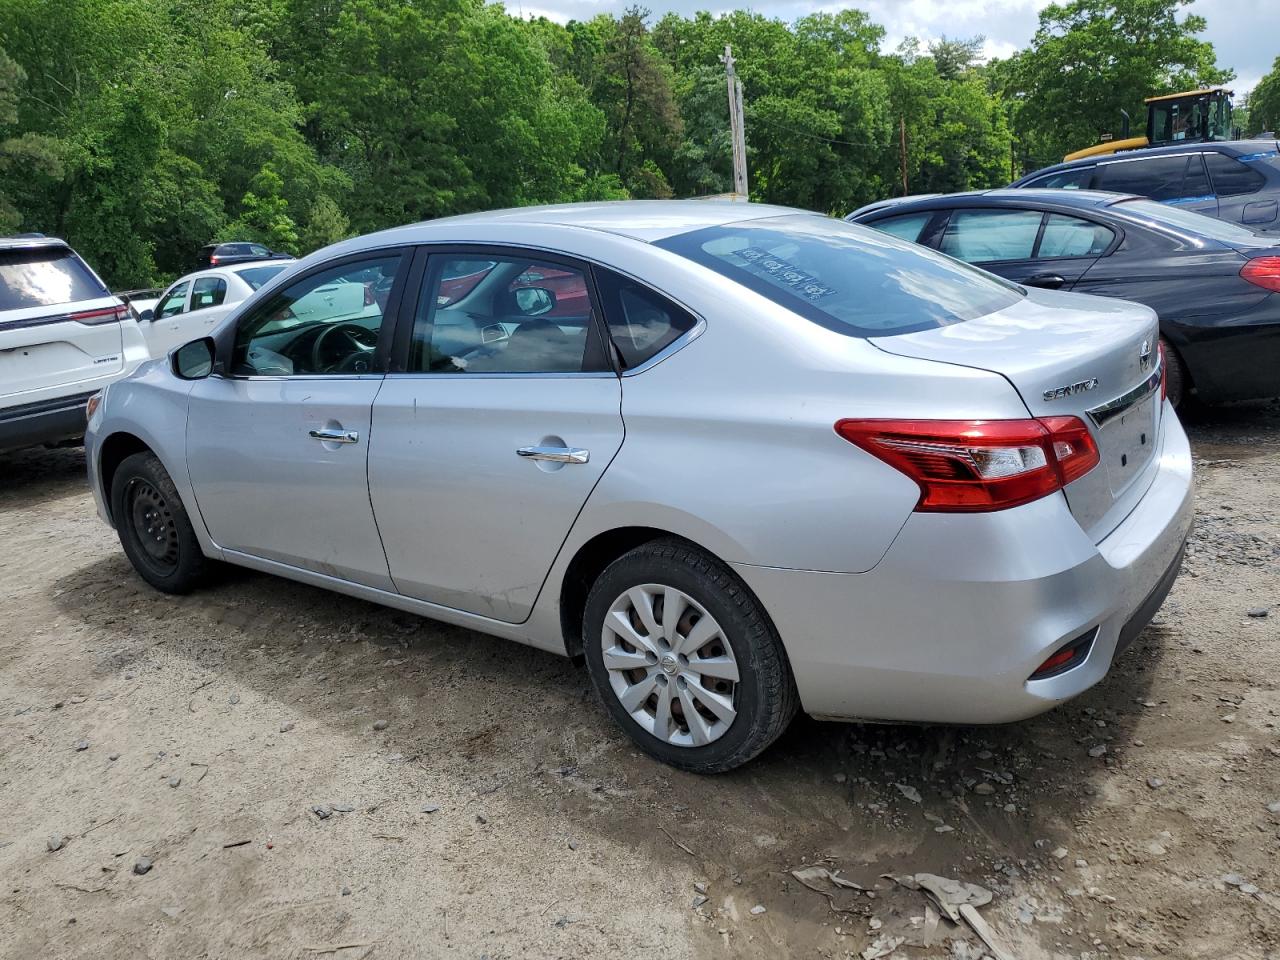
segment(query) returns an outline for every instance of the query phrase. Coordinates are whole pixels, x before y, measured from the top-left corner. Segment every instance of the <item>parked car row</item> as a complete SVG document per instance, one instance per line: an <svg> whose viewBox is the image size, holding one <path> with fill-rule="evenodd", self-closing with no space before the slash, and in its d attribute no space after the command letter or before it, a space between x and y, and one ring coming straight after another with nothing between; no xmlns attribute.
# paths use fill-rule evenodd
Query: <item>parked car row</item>
<svg viewBox="0 0 1280 960"><path fill-rule="evenodd" d="M799 708L820 717L933 722L1007 722L1043 711L1095 685L1158 609L1177 575L1192 514L1191 450L1168 401L1156 314L1145 305L1015 284L915 242L812 213L754 204L653 201L523 209L439 220L346 241L286 266L202 335L93 397L85 453L97 506L141 578L164 592L196 590L214 560L235 563L583 659L607 710L645 752L683 769L712 773L741 766L777 739Z"/></svg>

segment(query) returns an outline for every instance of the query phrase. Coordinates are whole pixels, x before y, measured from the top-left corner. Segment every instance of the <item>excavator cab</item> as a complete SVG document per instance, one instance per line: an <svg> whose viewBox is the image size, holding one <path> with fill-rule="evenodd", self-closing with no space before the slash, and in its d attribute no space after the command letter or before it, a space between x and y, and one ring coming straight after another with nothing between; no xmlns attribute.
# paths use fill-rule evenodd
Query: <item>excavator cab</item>
<svg viewBox="0 0 1280 960"><path fill-rule="evenodd" d="M1233 138L1231 91L1220 88L1213 88L1149 98L1145 100L1148 109L1147 128L1147 139L1149 147L1178 143L1225 141Z"/></svg>

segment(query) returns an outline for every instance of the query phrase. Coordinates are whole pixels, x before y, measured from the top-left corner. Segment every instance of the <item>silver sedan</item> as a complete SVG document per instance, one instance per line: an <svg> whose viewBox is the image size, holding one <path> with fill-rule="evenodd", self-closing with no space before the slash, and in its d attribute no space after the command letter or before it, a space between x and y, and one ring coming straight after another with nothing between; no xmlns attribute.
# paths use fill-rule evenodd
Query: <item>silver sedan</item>
<svg viewBox="0 0 1280 960"><path fill-rule="evenodd" d="M823 718L975 723L1013 721L1045 710L1093 686L1159 607L1176 577L1193 512L1188 440L1163 395L1156 315L1137 304L1025 288L873 230L786 208L686 200L530 208L438 220L345 241L291 265L231 313L211 337L189 343L111 387L92 403L86 450L97 505L141 577L162 591L191 591L216 560L243 565L571 656L581 655L606 708L645 751L673 765L700 772L727 771L765 750L800 709Z"/></svg>

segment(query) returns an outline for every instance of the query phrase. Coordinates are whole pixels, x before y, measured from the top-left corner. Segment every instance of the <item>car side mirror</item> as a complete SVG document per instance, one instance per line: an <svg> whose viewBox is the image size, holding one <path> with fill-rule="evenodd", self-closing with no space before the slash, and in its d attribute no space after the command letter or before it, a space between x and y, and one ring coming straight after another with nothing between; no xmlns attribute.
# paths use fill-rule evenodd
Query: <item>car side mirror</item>
<svg viewBox="0 0 1280 960"><path fill-rule="evenodd" d="M213 370L215 355L215 341L211 338L208 337L186 343L172 353L172 368L176 377L185 380L199 380L208 377Z"/></svg>
<svg viewBox="0 0 1280 960"><path fill-rule="evenodd" d="M527 317L541 316L552 311L556 304L556 297L553 291L545 288L533 287L521 287L514 291L515 303L520 313Z"/></svg>
<svg viewBox="0 0 1280 960"><path fill-rule="evenodd" d="M153 320L154 316L154 310L151 308L140 310L137 315L140 322L145 322Z"/></svg>

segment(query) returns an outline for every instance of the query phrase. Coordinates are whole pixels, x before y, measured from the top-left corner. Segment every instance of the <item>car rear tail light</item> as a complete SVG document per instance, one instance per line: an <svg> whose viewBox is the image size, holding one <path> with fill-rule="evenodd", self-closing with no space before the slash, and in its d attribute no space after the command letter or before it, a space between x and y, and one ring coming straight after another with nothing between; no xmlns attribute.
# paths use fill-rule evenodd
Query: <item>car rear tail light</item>
<svg viewBox="0 0 1280 960"><path fill-rule="evenodd" d="M848 419L837 422L834 429L840 436L910 477L920 486L921 495L915 509L922 512L982 512L1009 508L1047 496L1089 472L1100 461L1097 447L1086 425L1074 415L1015 420L963 420L959 421Z"/></svg>
<svg viewBox="0 0 1280 960"><path fill-rule="evenodd" d="M1158 341L1158 356L1160 364L1161 378L1161 398L1162 404L1167 398L1167 391L1168 369L1166 352L1163 340Z"/></svg>
<svg viewBox="0 0 1280 960"><path fill-rule="evenodd" d="M1096 627L1073 640L1050 656L1029 676L1027 680L1039 680L1059 675L1079 665L1086 659L1097 633Z"/></svg>
<svg viewBox="0 0 1280 960"><path fill-rule="evenodd" d="M122 322L130 317L128 306L120 305L99 309L75 312L68 315L66 319L86 325L97 325L114 322Z"/></svg>
<svg viewBox="0 0 1280 960"><path fill-rule="evenodd" d="M1274 256L1267 256L1253 259L1247 262L1240 272L1240 276L1251 283L1273 292L1280 292L1280 257Z"/></svg>
<svg viewBox="0 0 1280 960"><path fill-rule="evenodd" d="M210 262L211 266L216 266L220 261L219 257L215 256L210 256Z"/></svg>

